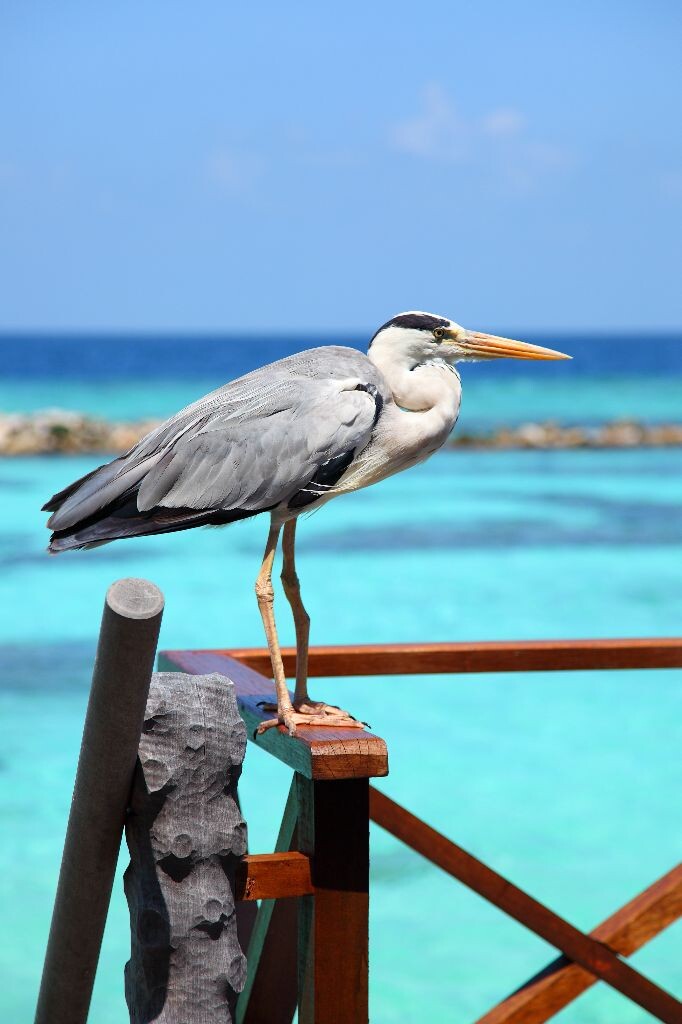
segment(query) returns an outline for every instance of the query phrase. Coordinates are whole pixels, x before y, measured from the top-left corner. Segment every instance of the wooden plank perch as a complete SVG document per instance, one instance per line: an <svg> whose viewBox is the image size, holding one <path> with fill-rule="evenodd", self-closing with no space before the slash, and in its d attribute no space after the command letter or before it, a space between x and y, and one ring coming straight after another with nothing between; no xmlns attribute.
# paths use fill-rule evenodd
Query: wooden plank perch
<svg viewBox="0 0 682 1024"><path fill-rule="evenodd" d="M155 585L139 578L116 581L107 591L91 688L35 1020L36 1024L84 1024L87 1018L118 855L163 610L163 596Z"/></svg>
<svg viewBox="0 0 682 1024"><path fill-rule="evenodd" d="M183 1024L225 1024L232 1020L236 998L246 980L246 962L238 942L235 906L235 872L246 849L246 828L235 796L246 745L246 735L230 681L219 675L190 676L180 673L156 673L151 683L126 829L131 862L123 880L131 914L132 954L126 969L126 995L132 1024ZM286 884L305 889L306 857L292 864L276 865ZM257 895L268 889L268 879L255 867L250 882Z"/></svg>
<svg viewBox="0 0 682 1024"><path fill-rule="evenodd" d="M240 712L246 725L248 738L305 777L315 781L378 777L388 775L388 756L385 741L368 730L305 726L298 727L296 737L290 737L283 727L271 729L261 735L255 735L258 723L272 716L259 706L260 702L274 700L273 681L222 652L162 651L159 655L159 668L196 674L216 672L225 675L234 683Z"/></svg>

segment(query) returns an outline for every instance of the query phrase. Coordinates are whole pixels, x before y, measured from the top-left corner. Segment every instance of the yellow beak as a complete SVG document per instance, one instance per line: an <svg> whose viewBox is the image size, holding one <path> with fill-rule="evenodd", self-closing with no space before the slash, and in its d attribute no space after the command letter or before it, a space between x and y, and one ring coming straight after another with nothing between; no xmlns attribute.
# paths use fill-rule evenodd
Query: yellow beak
<svg viewBox="0 0 682 1024"><path fill-rule="evenodd" d="M558 351L514 340L478 332L469 332L464 340L457 339L457 343L467 352L475 357L486 358L496 358L500 357L535 360L556 360L571 359L572 357Z"/></svg>

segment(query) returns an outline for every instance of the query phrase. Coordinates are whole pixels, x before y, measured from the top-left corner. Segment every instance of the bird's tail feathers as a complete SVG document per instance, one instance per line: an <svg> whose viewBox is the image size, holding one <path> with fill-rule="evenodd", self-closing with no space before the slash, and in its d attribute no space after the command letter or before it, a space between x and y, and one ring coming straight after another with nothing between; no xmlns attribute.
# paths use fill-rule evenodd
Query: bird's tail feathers
<svg viewBox="0 0 682 1024"><path fill-rule="evenodd" d="M131 495L136 494L145 475L160 457L156 455L131 464L123 457L99 467L54 496L45 506L45 510L53 512L46 525L57 532L73 528L93 517L100 518L107 515L109 509L125 504Z"/></svg>
<svg viewBox="0 0 682 1024"><path fill-rule="evenodd" d="M157 507L145 512L138 512L135 492L122 503L80 522L69 528L55 531L50 538L48 552L55 554L68 550L87 549L100 546L114 540L176 532L196 527L225 525L260 514L261 510L199 510L187 508L171 508Z"/></svg>

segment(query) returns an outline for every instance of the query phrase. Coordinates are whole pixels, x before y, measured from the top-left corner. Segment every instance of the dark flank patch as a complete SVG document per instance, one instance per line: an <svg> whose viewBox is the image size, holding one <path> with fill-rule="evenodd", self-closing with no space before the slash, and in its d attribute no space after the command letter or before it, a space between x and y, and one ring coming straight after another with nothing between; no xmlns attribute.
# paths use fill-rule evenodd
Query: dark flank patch
<svg viewBox="0 0 682 1024"><path fill-rule="evenodd" d="M291 510L302 508L316 501L326 493L335 485L351 464L356 451L352 449L333 458L322 464L308 484L294 495L288 502L288 506Z"/></svg>
<svg viewBox="0 0 682 1024"><path fill-rule="evenodd" d="M321 465L313 477L306 486L296 493L288 502L288 508L294 510L303 508L316 501L332 488L341 478L351 464L355 455L355 448L334 457ZM384 404L383 399L377 387L371 383L361 383L354 389L358 391L364 391L372 397L375 403L375 412L372 427L376 426Z"/></svg>
<svg viewBox="0 0 682 1024"><path fill-rule="evenodd" d="M357 386L356 391L363 391L369 394L375 401L375 413L372 426L374 427L378 421L382 411L384 403L383 398L375 384L369 383L365 383Z"/></svg>
<svg viewBox="0 0 682 1024"><path fill-rule="evenodd" d="M381 326L375 333L369 343L370 347L377 336L384 330L390 327L395 327L407 329L421 330L430 332L439 327L447 328L450 324L449 320L439 317L424 313L406 313L394 317Z"/></svg>

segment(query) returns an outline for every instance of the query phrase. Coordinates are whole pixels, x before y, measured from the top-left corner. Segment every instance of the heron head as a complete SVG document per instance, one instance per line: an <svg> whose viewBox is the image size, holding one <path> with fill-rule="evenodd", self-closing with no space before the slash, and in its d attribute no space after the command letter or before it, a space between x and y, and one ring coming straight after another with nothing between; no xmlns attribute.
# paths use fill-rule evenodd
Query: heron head
<svg viewBox="0 0 682 1024"><path fill-rule="evenodd" d="M395 316L379 328L370 341L370 346L377 355L379 349L385 355L407 360L416 365L437 361L452 364L460 362L504 357L508 358L546 360L570 359L572 357L554 350L498 336L468 330L448 318L419 311L410 311Z"/></svg>

